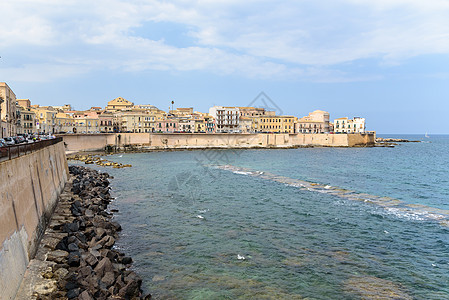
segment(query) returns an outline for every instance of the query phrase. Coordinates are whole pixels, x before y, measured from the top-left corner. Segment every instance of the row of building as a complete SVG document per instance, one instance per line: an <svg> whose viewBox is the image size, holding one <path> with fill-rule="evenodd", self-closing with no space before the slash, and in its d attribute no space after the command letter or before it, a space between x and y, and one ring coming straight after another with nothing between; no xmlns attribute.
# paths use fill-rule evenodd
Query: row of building
<svg viewBox="0 0 449 300"><path fill-rule="evenodd" d="M302 118L286 115L278 115L273 111L255 107L234 107L214 106L210 108L208 113L197 112L190 108L179 108L170 110L166 112L152 105L137 105L121 97L109 101L106 107L93 107L85 111L77 111L72 109L71 105L57 106L46 106L32 105L30 99L17 99L14 93L6 83L0 81L1 123L1 132L3 137L26 133L75 133L130 132L140 133L159 132L170 133L174 132L199 133L256 133L260 132L281 133L354 133L365 132L365 119L356 117L352 119L346 118L335 119L332 123L328 112L317 110Z"/></svg>

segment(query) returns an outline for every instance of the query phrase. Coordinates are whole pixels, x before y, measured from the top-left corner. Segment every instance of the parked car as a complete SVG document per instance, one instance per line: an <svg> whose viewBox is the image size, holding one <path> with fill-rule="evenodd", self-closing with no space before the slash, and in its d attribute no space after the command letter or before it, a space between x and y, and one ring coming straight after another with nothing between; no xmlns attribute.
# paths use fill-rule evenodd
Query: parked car
<svg viewBox="0 0 449 300"><path fill-rule="evenodd" d="M4 139L0 139L0 157L3 157L8 155L8 145L7 145L5 140Z"/></svg>
<svg viewBox="0 0 449 300"><path fill-rule="evenodd" d="M13 145L17 144L16 143L15 140L11 137L7 137L3 139L5 140L5 141L8 146Z"/></svg>
<svg viewBox="0 0 449 300"><path fill-rule="evenodd" d="M16 136L12 137L14 140L16 144L24 143L25 142L25 138L22 136Z"/></svg>

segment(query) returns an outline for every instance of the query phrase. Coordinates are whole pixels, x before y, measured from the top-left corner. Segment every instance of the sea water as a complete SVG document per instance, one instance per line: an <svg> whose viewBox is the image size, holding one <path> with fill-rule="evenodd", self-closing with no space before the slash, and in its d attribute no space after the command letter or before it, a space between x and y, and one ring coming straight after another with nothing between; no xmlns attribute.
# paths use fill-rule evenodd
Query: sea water
<svg viewBox="0 0 449 300"><path fill-rule="evenodd" d="M400 136L424 141L419 143L402 143L394 148L309 148L269 150L208 150L161 152L115 155L107 159L133 165L124 169L100 169L113 175L112 194L116 198L111 207L119 210L114 217L124 228L116 245L134 258L134 269L143 277L145 290L158 299L434 299L449 299L449 136L414 137Z"/></svg>

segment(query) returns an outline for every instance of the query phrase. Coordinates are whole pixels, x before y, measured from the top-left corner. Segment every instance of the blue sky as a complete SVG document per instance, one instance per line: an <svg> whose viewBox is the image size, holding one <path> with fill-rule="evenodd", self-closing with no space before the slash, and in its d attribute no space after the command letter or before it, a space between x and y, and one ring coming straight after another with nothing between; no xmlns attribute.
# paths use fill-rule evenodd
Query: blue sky
<svg viewBox="0 0 449 300"><path fill-rule="evenodd" d="M213 105L246 106L263 90L284 113L301 117L316 109L329 110L331 118L361 116L367 118L367 129L383 133L449 133L449 1L445 0L408 0L258 1L214 0L190 1L186 0L158 1L15 0L2 3L0 23L0 81L7 82L19 98L29 98L34 104L49 105L71 104L77 109L86 109L92 106L105 106L108 101L120 96L139 104L153 104L166 111L172 99L178 107L193 107L201 112Z"/></svg>

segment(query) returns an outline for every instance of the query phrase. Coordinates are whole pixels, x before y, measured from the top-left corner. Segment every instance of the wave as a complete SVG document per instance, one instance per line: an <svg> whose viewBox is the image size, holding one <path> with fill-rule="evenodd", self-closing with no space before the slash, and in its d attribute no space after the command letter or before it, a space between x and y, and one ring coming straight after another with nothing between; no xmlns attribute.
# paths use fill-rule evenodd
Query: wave
<svg viewBox="0 0 449 300"><path fill-rule="evenodd" d="M419 204L409 204L397 199L381 196L372 195L329 185L301 180L287 177L266 172L250 170L249 169L230 165L209 166L210 167L231 172L235 174L256 177L284 184L287 186L309 191L327 194L348 200L354 201L358 201L382 207L385 214L393 215L399 218L404 218L412 220L430 220L439 222L443 226L449 227L449 210L445 210Z"/></svg>

